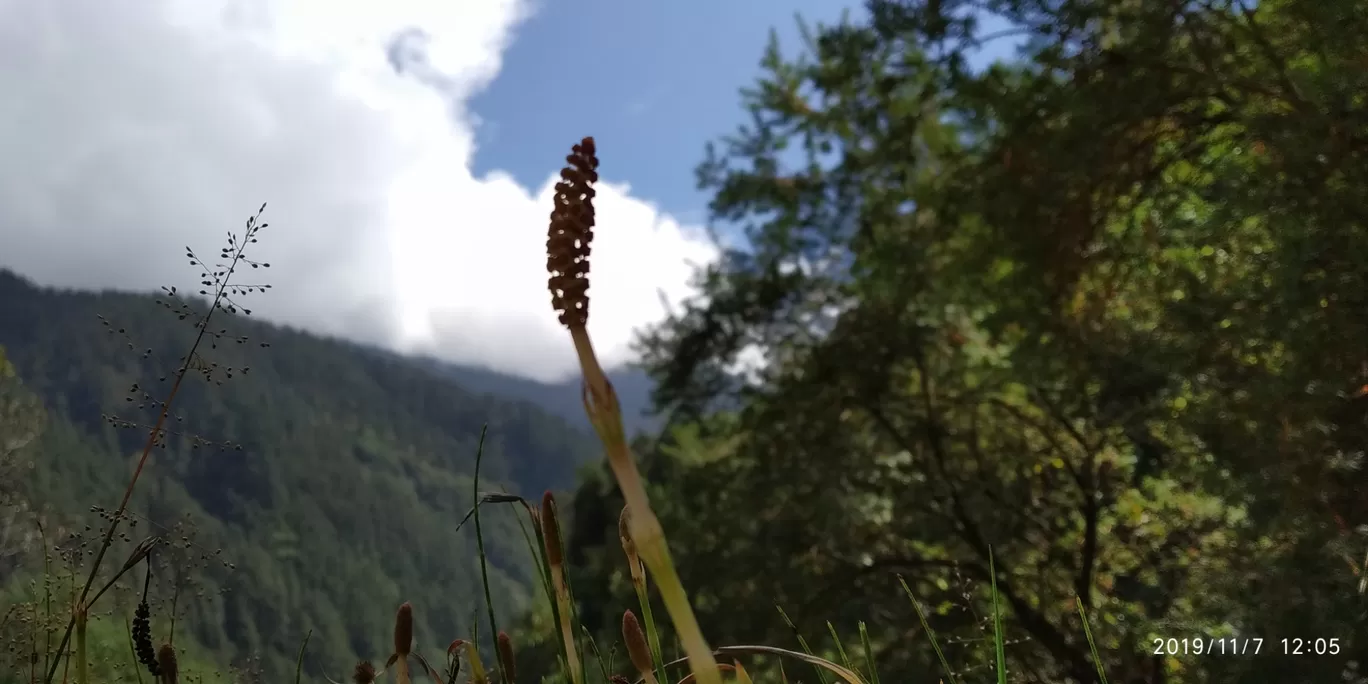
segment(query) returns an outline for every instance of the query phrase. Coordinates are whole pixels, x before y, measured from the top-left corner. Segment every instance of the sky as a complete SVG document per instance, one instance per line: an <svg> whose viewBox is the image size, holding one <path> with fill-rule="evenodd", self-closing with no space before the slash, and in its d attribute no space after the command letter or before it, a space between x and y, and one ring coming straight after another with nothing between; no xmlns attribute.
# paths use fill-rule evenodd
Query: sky
<svg viewBox="0 0 1368 684"><path fill-rule="evenodd" d="M744 121L737 90L754 81L770 28L796 48L795 12L811 20L835 20L844 3L813 0L697 0L691 3L646 3L623 0L403 0L339 3L322 0L62 0L0 0L0 219L0 264L45 286L155 291L164 284L192 290L198 274L183 257L185 246L210 256L265 201L268 226L248 256L274 265L256 272L274 287L249 305L257 316L314 332L548 381L573 373L574 354L548 303L544 246L552 185L571 143L595 135L601 161L589 326L607 366L628 362L633 331L662 318L665 304L689 297L692 268L717 257L703 233L707 198L694 187L693 170L706 144Z"/></svg>

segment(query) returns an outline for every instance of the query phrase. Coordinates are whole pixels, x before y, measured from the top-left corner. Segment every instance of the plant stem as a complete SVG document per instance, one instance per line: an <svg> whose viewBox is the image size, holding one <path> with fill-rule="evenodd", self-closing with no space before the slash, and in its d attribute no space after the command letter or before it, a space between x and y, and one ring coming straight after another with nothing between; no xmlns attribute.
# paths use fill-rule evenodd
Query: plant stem
<svg viewBox="0 0 1368 684"><path fill-rule="evenodd" d="M89 574L78 599L78 603L84 603L94 583L100 568L128 506L131 496L170 413L172 405L189 370L190 365L208 330L208 326L228 286L230 280L250 240L243 240L218 286L208 312L198 326L198 332L192 345L182 364L175 374L175 379L154 426L149 432L147 440L118 507L113 516L92 562ZM57 650L61 652L69 644L74 624L74 618L69 624ZM53 681L60 658L52 663L45 680L49 684Z"/></svg>
<svg viewBox="0 0 1368 684"><path fill-rule="evenodd" d="M488 576L487 561L482 531L480 509L479 476L483 455L483 447L487 432L487 422L482 428L476 454L472 498L474 505L473 512L477 541L477 546L480 563L481 576L490 626L492 635L496 640L499 633L493 605ZM503 684L509 684L508 673L500 669L500 676Z"/></svg>
<svg viewBox="0 0 1368 684"><path fill-rule="evenodd" d="M627 444L619 403L614 390L599 364L587 331L583 326L572 326L570 332L580 361L584 382L583 394L586 411L604 445L607 458L631 514L628 525L639 554L656 582L664 604L674 624L696 681L700 684L721 684L720 672L711 649L704 638L670 554L663 530L651 507L639 470Z"/></svg>
<svg viewBox="0 0 1368 684"><path fill-rule="evenodd" d="M88 613L84 606L78 604L75 610L74 617L75 621L76 679L77 684L89 684L89 677L87 653L87 631Z"/></svg>

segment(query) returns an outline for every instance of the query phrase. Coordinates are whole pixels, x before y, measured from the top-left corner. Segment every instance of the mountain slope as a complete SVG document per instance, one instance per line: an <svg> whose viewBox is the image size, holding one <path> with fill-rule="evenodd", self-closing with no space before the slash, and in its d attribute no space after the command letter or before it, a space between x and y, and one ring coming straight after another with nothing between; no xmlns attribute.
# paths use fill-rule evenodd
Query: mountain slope
<svg viewBox="0 0 1368 684"><path fill-rule="evenodd" d="M555 383L545 383L512 376L482 368L450 364L433 360L424 360L434 372L444 375L470 391L508 399L517 399L527 401L550 413L586 430L592 429L584 412L580 393L580 381L578 377ZM663 422L660 418L645 414L650 404L651 381L645 372L630 367L606 371L612 382L622 410L624 425L629 433L657 430Z"/></svg>
<svg viewBox="0 0 1368 684"><path fill-rule="evenodd" d="M227 321L231 334L251 338L245 345L222 342L204 354L217 366L221 386L190 375L175 404L175 430L165 450L156 451L131 506L154 529L169 529L187 512L196 526L195 549L220 550L236 567L201 562L195 576L208 598L181 602L193 637L221 658L241 663L256 653L268 678L292 671L294 651L307 630L313 629L310 651L334 669L383 654L387 624L399 602L412 599L418 610L420 640L431 643L465 634L480 582L471 530L453 531L472 501L472 470L481 427L488 422L481 490L501 488L533 497L543 489L569 487L578 466L595 454L586 433L528 403L473 393L415 363L352 345L240 319ZM7 272L0 271L0 342L27 385L48 407L48 429L34 449L38 466L24 487L38 505L99 530L91 505L115 507L147 430L113 428L101 415L152 423L154 400L164 396L177 360L188 348L195 329L148 296L42 290ZM485 519L495 600L506 612L520 602L530 577L523 538L509 511L496 511ZM192 434L234 443L226 450L196 445Z"/></svg>

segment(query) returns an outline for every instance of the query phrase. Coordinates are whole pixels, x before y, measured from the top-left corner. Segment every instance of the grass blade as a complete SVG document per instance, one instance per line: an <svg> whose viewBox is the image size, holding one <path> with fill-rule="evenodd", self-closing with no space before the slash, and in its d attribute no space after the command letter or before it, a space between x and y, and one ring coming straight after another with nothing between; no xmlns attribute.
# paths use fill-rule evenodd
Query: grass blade
<svg viewBox="0 0 1368 684"><path fill-rule="evenodd" d="M842 664L847 668L853 670L855 669L852 664L842 643L836 629L829 620L826 625L831 636Z"/></svg>
<svg viewBox="0 0 1368 684"><path fill-rule="evenodd" d="M1105 673L1102 660L1099 654L1081 598L1076 597L1076 603L1082 622L1082 627L1086 638L1090 648L1094 664L1097 670L1101 684L1108 684L1108 680Z"/></svg>
<svg viewBox="0 0 1368 684"><path fill-rule="evenodd" d="M310 629L304 638L299 650L296 663L295 684L300 684L302 672L302 664L307 645L313 631Z"/></svg>
<svg viewBox="0 0 1368 684"><path fill-rule="evenodd" d="M871 684L880 684L879 676L876 665L874 651L866 623L861 621L858 626L863 650L864 650L868 674Z"/></svg>
<svg viewBox="0 0 1368 684"><path fill-rule="evenodd" d="M996 582L996 574L993 554L990 547L989 551L990 573L990 583L992 602L996 671L998 684L1007 684L1005 649L1000 606Z"/></svg>
<svg viewBox="0 0 1368 684"><path fill-rule="evenodd" d="M908 598L911 602L915 610L941 665L950 684L959 684L956 676L939 644L934 631L930 625L923 609L903 577L899 575L898 580Z"/></svg>
<svg viewBox="0 0 1368 684"><path fill-rule="evenodd" d="M796 625L786 613L781 606L775 606L784 621L794 634L804 654L812 658L817 658L804 637L797 628ZM820 666L816 670L817 681L821 684L827 684L826 672Z"/></svg>
<svg viewBox="0 0 1368 684"><path fill-rule="evenodd" d="M473 513L483 589L487 612L492 635L497 635L499 631L494 610L489 582L487 558L482 531L480 511L479 477L483 456L483 447L486 438L488 426L486 422L482 427L476 453L472 494L475 504ZM500 669L500 678L503 684L511 684L508 680L508 673Z"/></svg>

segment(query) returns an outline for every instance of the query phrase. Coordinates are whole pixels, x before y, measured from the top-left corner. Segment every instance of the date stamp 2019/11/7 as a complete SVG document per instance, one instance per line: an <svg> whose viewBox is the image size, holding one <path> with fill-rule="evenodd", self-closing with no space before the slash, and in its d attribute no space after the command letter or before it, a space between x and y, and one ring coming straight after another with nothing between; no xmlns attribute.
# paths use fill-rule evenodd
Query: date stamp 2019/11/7
<svg viewBox="0 0 1368 684"><path fill-rule="evenodd" d="M1152 638L1152 654L1160 656L1226 656L1257 655L1265 652L1264 638L1252 637L1233 637L1202 637L1168 638L1160 637Z"/></svg>
<svg viewBox="0 0 1368 684"><path fill-rule="evenodd" d="M1175 638L1156 637L1151 639L1152 654L1160 656L1237 656L1269 654L1296 656L1333 656L1341 653L1340 638L1284 638L1276 640L1266 640L1260 637L1197 637Z"/></svg>

